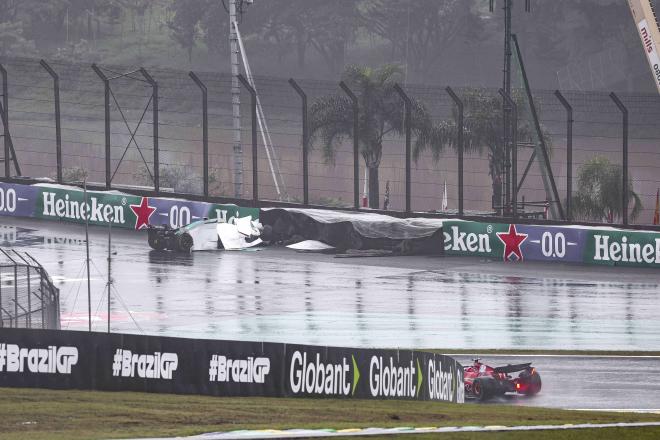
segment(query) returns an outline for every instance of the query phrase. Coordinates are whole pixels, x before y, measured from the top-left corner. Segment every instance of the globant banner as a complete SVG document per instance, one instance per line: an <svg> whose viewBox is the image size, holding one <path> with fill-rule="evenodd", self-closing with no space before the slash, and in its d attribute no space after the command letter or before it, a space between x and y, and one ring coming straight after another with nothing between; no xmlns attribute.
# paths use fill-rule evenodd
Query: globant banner
<svg viewBox="0 0 660 440"><path fill-rule="evenodd" d="M660 232L620 230L612 228L600 228L577 226L554 226L492 223L461 221L443 221L444 251L447 255L479 256L506 261L554 261L574 263L650 267L660 267Z"/></svg>
<svg viewBox="0 0 660 440"><path fill-rule="evenodd" d="M51 330L3 329L0 335L0 387L33 387L42 388L153 392L223 396L303 397L331 397L344 398L430 400L464 403L463 367L451 357L426 352L326 347L272 343L188 339L150 336Z"/></svg>
<svg viewBox="0 0 660 440"><path fill-rule="evenodd" d="M206 218L217 218L224 222L229 222L234 218L250 216L256 220L259 216L259 208L245 208L230 204L216 204L158 197L142 197L116 191L88 191L85 198L84 191L77 187L47 184L24 185L0 182L0 215L84 223L88 218L91 225L103 225L137 230L145 228L149 224L158 226L165 225L175 228Z"/></svg>

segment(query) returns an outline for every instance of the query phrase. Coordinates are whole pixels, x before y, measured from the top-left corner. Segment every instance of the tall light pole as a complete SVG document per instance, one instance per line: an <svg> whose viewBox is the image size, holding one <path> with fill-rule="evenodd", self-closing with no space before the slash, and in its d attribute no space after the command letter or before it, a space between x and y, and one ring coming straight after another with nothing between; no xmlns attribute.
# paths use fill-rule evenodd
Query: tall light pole
<svg viewBox="0 0 660 440"><path fill-rule="evenodd" d="M237 0L229 0L230 34L229 33L230 45L230 49L232 84L231 90L232 102L233 126L233 151L234 173L234 194L235 198L242 198L243 192L243 154L241 142L241 127L240 104L240 84L238 78L240 72L239 65L239 50L238 39L235 27L235 23L237 23Z"/></svg>

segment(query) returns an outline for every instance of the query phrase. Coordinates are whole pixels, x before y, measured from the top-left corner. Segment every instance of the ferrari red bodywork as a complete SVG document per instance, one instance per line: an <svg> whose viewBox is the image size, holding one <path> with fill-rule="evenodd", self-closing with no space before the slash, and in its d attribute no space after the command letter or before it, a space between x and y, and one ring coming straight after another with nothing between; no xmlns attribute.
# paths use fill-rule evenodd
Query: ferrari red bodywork
<svg viewBox="0 0 660 440"><path fill-rule="evenodd" d="M466 397L484 401L494 397L501 396L508 394L533 395L538 393L541 389L542 384L540 376L534 367L529 363L501 366L503 367L492 367L481 362L480 359L475 359L472 365L464 367L464 378Z"/></svg>

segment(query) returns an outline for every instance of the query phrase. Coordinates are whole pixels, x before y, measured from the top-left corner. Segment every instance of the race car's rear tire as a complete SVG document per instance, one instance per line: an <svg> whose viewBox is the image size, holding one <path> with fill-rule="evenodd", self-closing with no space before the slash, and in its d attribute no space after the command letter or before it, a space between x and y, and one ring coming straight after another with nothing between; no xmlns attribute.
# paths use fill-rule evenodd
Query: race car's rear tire
<svg viewBox="0 0 660 440"><path fill-rule="evenodd" d="M148 239L148 243L152 249L159 251L161 251L165 249L166 245L165 240L164 240L155 233L150 232L149 235Z"/></svg>
<svg viewBox="0 0 660 440"><path fill-rule="evenodd" d="M496 392L496 384L494 379L487 377L481 377L475 379L472 385L472 391L475 397L479 401L486 401L493 397Z"/></svg>
<svg viewBox="0 0 660 440"><path fill-rule="evenodd" d="M182 252L189 253L191 250L194 244L192 236L186 232L176 235L176 246L178 250Z"/></svg>
<svg viewBox="0 0 660 440"><path fill-rule="evenodd" d="M542 383L540 375L535 370L530 372L525 371L520 374L520 378L523 379L527 386L522 390L522 394L530 396L539 393L542 387Z"/></svg>

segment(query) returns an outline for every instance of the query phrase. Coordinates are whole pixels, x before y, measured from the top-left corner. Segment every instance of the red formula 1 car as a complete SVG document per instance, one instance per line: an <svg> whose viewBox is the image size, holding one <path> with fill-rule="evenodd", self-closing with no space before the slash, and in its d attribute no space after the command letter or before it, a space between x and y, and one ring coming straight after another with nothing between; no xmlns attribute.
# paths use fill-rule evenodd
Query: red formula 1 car
<svg viewBox="0 0 660 440"><path fill-rule="evenodd" d="M494 397L503 396L507 394L534 395L540 391L542 385L541 378L536 369L532 367L530 363L492 367L485 364L481 363L480 359L474 359L474 363L470 366L464 367L464 373L465 393L466 397L484 401ZM518 373L516 377L512 376L513 373Z"/></svg>

